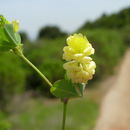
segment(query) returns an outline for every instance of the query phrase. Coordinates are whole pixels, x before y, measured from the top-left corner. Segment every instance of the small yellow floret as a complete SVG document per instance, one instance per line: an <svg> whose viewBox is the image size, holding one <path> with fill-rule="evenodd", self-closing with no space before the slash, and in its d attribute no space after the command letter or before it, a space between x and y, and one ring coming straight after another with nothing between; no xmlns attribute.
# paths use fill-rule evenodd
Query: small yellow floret
<svg viewBox="0 0 130 130"><path fill-rule="evenodd" d="M12 22L14 28L14 31L17 32L19 31L19 21L17 20L13 21Z"/></svg>
<svg viewBox="0 0 130 130"><path fill-rule="evenodd" d="M75 34L71 36L70 35L67 39L67 42L68 46L65 46L63 49L64 53L63 55L63 59L67 60L68 61L73 60L77 60L77 58L79 59L80 57L80 59L84 57L84 56L88 56L92 54L94 54L94 49L87 39L86 37L81 34Z"/></svg>
<svg viewBox="0 0 130 130"><path fill-rule="evenodd" d="M67 73L67 77L72 80L73 83L87 83L88 80L92 79L93 75L95 72L96 65L94 61L88 61L88 63L84 64L85 63L80 63L76 61L72 61L65 63L63 66Z"/></svg>
<svg viewBox="0 0 130 130"><path fill-rule="evenodd" d="M82 53L85 48L89 46L89 42L86 37L81 34L75 34L67 38L67 44L76 51L80 53Z"/></svg>

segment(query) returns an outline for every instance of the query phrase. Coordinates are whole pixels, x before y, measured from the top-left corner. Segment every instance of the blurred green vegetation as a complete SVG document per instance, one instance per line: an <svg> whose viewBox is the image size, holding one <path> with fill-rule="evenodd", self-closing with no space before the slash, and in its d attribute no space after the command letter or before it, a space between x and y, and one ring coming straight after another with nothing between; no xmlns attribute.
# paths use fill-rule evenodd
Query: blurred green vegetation
<svg viewBox="0 0 130 130"><path fill-rule="evenodd" d="M65 38L58 38L54 40L46 39L40 40L38 44L33 44L31 50L30 49L27 53L26 51L26 56L41 70L52 83L59 79L63 78L64 76L64 70L62 66L64 62L62 59L62 50L65 42ZM33 70L32 72L32 68L28 67L28 70L30 70L30 73L27 78L27 88L28 90L32 89L36 91L35 92L41 93L44 96L51 96L49 90L49 86L40 78L39 77Z"/></svg>
<svg viewBox="0 0 130 130"><path fill-rule="evenodd" d="M10 121L7 119L7 115L6 115L2 112L0 110L0 130L11 130L12 129L12 125Z"/></svg>
<svg viewBox="0 0 130 130"><path fill-rule="evenodd" d="M22 31L23 32L19 32L21 37L21 40L23 44L29 41L29 38L27 33Z"/></svg>
<svg viewBox="0 0 130 130"><path fill-rule="evenodd" d="M16 56L10 52L11 53L0 53L1 57L0 58L0 85L1 83L0 88L0 109L5 110L6 108L7 103L10 101L11 97L15 94L22 93L25 89L25 81L27 72L22 65L22 63L18 60Z"/></svg>
<svg viewBox="0 0 130 130"><path fill-rule="evenodd" d="M17 113L12 114L8 120L12 125L13 126L11 130L59 130L61 129L62 119L62 114L63 104L56 100L57 101L48 100L44 101L42 98L42 100L38 99L40 100L31 99L26 101L26 104L22 103L24 104L24 107L20 108L20 112L15 112ZM88 99L85 96L84 98L80 98L76 100L74 99L69 101L67 112L67 119L66 126L66 130L91 130L94 128L96 121L96 120L98 113L98 106L95 102L95 101ZM18 109L19 105L15 108Z"/></svg>

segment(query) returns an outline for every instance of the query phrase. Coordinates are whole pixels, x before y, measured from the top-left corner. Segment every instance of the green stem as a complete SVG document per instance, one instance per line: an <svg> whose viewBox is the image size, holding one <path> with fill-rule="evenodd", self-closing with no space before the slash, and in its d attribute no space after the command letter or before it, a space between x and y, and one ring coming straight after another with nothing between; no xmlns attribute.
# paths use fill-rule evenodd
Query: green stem
<svg viewBox="0 0 130 130"><path fill-rule="evenodd" d="M41 71L35 66L23 55L20 57L27 63L40 75L42 79L44 79L47 84L51 87L53 86L51 82L47 79L43 73L41 73Z"/></svg>
<svg viewBox="0 0 130 130"><path fill-rule="evenodd" d="M63 115L62 126L62 130L65 130L66 120L66 115L67 109L68 99L63 99Z"/></svg>
<svg viewBox="0 0 130 130"><path fill-rule="evenodd" d="M53 86L51 82L47 79L43 73L41 73L41 71L27 59L24 55L22 51L22 47L20 44L19 46L12 50L15 54L19 56L28 64L40 75L42 79L46 81L46 82L51 88Z"/></svg>

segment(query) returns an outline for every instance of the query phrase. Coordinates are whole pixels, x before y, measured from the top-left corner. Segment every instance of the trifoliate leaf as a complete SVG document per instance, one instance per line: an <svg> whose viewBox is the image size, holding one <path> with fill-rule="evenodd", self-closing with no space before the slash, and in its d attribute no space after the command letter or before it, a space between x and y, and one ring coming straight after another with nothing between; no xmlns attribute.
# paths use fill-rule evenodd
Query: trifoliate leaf
<svg viewBox="0 0 130 130"><path fill-rule="evenodd" d="M53 88L52 86L50 90L51 92L51 93L57 97L62 98L64 98L77 97L81 96L81 93L79 96L79 94L76 89L73 83L69 80L59 80L54 83Z"/></svg>

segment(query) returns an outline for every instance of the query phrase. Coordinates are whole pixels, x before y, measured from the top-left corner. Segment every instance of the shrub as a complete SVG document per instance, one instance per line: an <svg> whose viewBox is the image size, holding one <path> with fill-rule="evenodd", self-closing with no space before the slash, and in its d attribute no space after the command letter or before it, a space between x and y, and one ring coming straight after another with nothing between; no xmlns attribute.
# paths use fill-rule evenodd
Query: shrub
<svg viewBox="0 0 130 130"><path fill-rule="evenodd" d="M45 27L40 29L38 36L38 39L45 38L49 39L53 39L66 36L68 34L66 33L61 31L60 28L59 28L55 26L47 26Z"/></svg>
<svg viewBox="0 0 130 130"><path fill-rule="evenodd" d="M1 98L0 103L0 108L5 109L5 106L7 103L11 98L14 94L23 92L25 83L25 75L26 73L24 68L23 68L21 63L20 60L16 59L18 58L12 54L6 53L0 53L1 56L0 61L0 84L1 82L0 89L0 100Z"/></svg>

